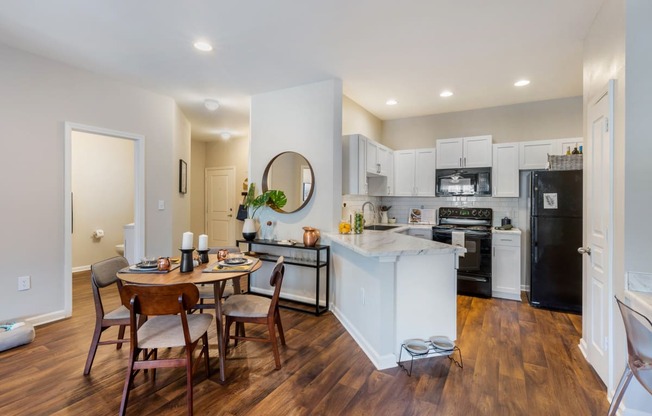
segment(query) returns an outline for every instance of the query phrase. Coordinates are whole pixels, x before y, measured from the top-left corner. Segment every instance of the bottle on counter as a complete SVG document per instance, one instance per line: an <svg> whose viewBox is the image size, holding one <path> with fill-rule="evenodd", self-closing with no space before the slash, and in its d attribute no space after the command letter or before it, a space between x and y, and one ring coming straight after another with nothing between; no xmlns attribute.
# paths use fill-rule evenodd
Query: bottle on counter
<svg viewBox="0 0 652 416"><path fill-rule="evenodd" d="M579 154L583 154L583 147L581 144L579 147Z"/></svg>
<svg viewBox="0 0 652 416"><path fill-rule="evenodd" d="M571 155L571 149L569 145L567 148L567 150L565 154L567 155Z"/></svg>
<svg viewBox="0 0 652 416"><path fill-rule="evenodd" d="M579 150L578 150L577 146L573 149L572 153L573 155L580 154Z"/></svg>
<svg viewBox="0 0 652 416"><path fill-rule="evenodd" d="M355 234L359 234L363 232L364 226L364 217L362 212L356 211L354 215L353 226L353 231Z"/></svg>

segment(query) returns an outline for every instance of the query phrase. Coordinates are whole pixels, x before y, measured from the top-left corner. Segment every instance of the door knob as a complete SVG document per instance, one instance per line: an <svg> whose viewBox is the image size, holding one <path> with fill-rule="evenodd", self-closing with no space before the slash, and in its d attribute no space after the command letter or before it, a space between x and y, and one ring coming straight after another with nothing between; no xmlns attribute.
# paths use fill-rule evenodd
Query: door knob
<svg viewBox="0 0 652 416"><path fill-rule="evenodd" d="M578 253L582 254L586 254L590 256L591 255L591 251L590 247L580 247L577 249Z"/></svg>

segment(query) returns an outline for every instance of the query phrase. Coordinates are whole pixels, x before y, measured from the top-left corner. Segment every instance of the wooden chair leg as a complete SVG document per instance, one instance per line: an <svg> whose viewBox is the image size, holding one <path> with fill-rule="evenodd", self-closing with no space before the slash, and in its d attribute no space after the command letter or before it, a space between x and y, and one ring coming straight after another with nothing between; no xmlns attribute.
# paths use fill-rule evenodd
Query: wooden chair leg
<svg viewBox="0 0 652 416"><path fill-rule="evenodd" d="M126 327L126 325L121 325L119 326L118 335L118 340L123 340ZM116 346L116 349L119 350L122 348L122 342L118 342Z"/></svg>
<svg viewBox="0 0 652 416"><path fill-rule="evenodd" d="M98 321L95 327L88 355L83 374L86 375L90 374L91 369L97 349L103 328L101 326Z"/></svg>
<svg viewBox="0 0 652 416"><path fill-rule="evenodd" d="M230 328L233 321L231 317L227 316L225 318L225 328L223 336L225 349L225 354L228 353L229 344L230 336ZM237 344L237 338L236 340L236 346Z"/></svg>
<svg viewBox="0 0 652 416"><path fill-rule="evenodd" d="M133 366L134 368L134 362L140 352L137 349L130 354L127 371L127 375L123 389L123 394L119 412L119 416L123 416L126 414L126 410L128 402L128 397L131 385L133 381L134 373Z"/></svg>
<svg viewBox="0 0 652 416"><path fill-rule="evenodd" d="M277 309L275 313L275 318L276 324L278 328L279 333L279 337L281 341L281 343L284 347L286 345L283 328L281 322L280 311Z"/></svg>
<svg viewBox="0 0 652 416"><path fill-rule="evenodd" d="M280 356L277 343L274 319L269 319L268 324L269 338L271 343L275 361L277 371L281 368Z"/></svg>
<svg viewBox="0 0 652 416"><path fill-rule="evenodd" d="M203 335L202 340L202 352L204 355L204 359L206 370L206 374L208 379L210 376L209 353L208 342L208 337L207 333Z"/></svg>
<svg viewBox="0 0 652 416"><path fill-rule="evenodd" d="M193 416L193 370L192 372L193 365L192 358L193 350L189 347L186 351L186 356L187 390L187 416Z"/></svg>

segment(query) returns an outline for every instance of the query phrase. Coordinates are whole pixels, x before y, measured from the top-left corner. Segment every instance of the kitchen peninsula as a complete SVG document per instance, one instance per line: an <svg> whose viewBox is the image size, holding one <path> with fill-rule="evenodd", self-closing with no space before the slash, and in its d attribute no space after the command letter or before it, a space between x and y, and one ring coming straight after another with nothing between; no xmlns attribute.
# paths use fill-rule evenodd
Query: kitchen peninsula
<svg viewBox="0 0 652 416"><path fill-rule="evenodd" d="M330 233L323 236L331 245L333 265L332 270L332 311L378 369L395 367L403 340L413 338L427 338L434 335L445 335L452 340L456 340L456 270L458 255L464 253L465 249L405 235L396 232L366 231L361 234L342 234Z"/></svg>

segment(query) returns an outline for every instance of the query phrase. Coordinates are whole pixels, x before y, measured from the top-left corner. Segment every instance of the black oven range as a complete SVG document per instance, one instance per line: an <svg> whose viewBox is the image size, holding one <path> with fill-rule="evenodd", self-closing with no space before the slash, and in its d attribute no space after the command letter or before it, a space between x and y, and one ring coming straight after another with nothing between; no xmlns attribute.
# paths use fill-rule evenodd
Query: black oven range
<svg viewBox="0 0 652 416"><path fill-rule="evenodd" d="M492 293L491 271L492 251L492 219L493 213L491 208L453 208L441 207L439 211L439 218L438 225L432 227L433 240L451 245L454 237L457 242L463 243L467 251L464 256L459 258L459 266L457 274L458 284L458 294L482 297L491 297Z"/></svg>

